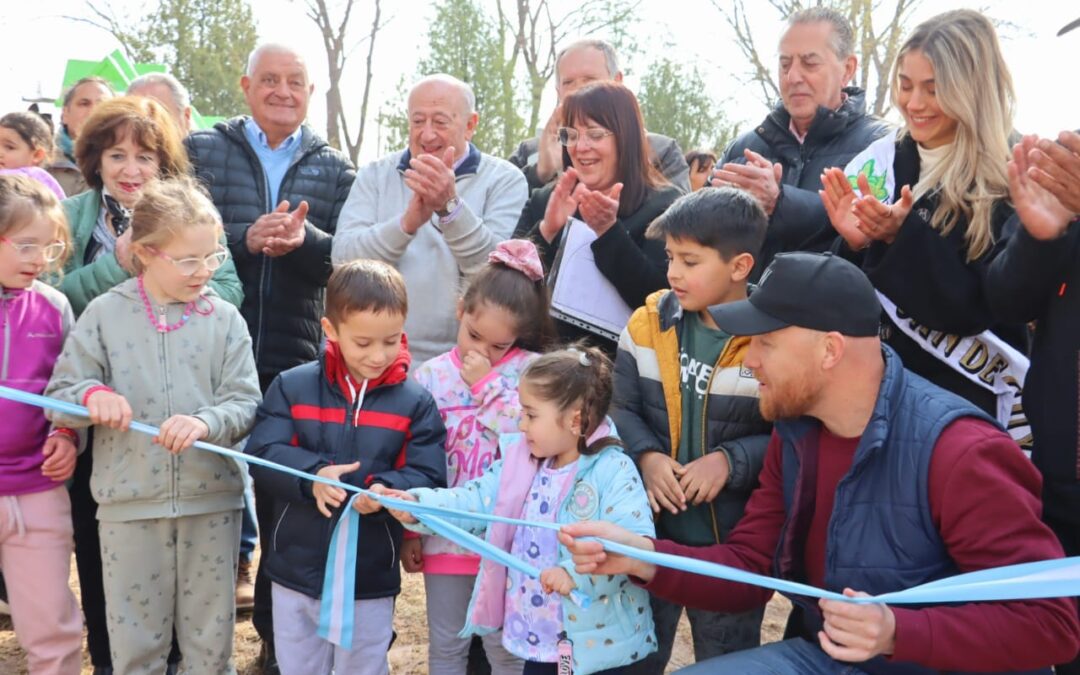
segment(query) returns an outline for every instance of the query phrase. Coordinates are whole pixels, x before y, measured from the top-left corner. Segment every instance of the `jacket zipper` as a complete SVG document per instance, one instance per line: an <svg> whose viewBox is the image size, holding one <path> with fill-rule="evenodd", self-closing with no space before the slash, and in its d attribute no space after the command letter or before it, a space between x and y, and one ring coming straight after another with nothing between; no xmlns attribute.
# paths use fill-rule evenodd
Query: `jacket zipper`
<svg viewBox="0 0 1080 675"><path fill-rule="evenodd" d="M0 381L7 382L9 375L10 344L11 342L11 330L9 318L9 298L3 297L0 301L3 308L3 356L2 367L0 367Z"/></svg>
<svg viewBox="0 0 1080 675"><path fill-rule="evenodd" d="M276 553L277 549L277 539L280 528L291 505L290 503L287 503L281 514L274 528L272 539L272 548Z"/></svg>
<svg viewBox="0 0 1080 675"><path fill-rule="evenodd" d="M165 420L172 416L171 391L170 369L168 365L168 356L167 339L168 333L159 331L159 362L161 366L166 408ZM179 474L176 454L169 453L171 485L170 505L172 516L179 516L178 502L179 498ZM167 306L161 305L159 309L159 321L167 324Z"/></svg>
<svg viewBox="0 0 1080 675"><path fill-rule="evenodd" d="M260 363L263 350L263 339L265 331L264 301L267 291L271 274L272 261L265 254L261 260L258 290L258 320L256 334L253 338L256 363ZM237 141L248 155L249 161L253 161L253 165L262 177L263 193L266 214L272 212L276 205L271 204L270 197L269 180L262 168L261 161L248 145L245 137L242 142ZM290 177L297 165L322 146L304 152L293 160L286 172L279 186L279 198L281 189ZM240 244L247 246L245 241Z"/></svg>
<svg viewBox="0 0 1080 675"><path fill-rule="evenodd" d="M391 558L389 568L393 571L397 560L396 547L393 541L392 534L389 527L389 523L384 521L384 528L386 532L391 551Z"/></svg>
<svg viewBox="0 0 1080 675"><path fill-rule="evenodd" d="M708 453L708 440L707 433L708 411L708 402L711 391L711 385L717 369L719 368L724 356L730 348L732 338L729 339L714 365L709 377L706 390L703 401L702 412L701 443L702 458ZM721 538L719 534L719 528L714 505L708 504L714 537L716 543L721 543ZM730 477L731 466L729 466L729 481Z"/></svg>

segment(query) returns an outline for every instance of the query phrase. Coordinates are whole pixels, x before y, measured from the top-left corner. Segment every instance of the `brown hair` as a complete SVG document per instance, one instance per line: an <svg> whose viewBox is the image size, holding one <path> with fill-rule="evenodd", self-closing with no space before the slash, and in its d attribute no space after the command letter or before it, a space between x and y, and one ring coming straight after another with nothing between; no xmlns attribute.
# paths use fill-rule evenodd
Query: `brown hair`
<svg viewBox="0 0 1080 675"><path fill-rule="evenodd" d="M699 168L703 166L711 167L717 163L717 157L714 152L706 150L691 150L685 153L684 158L692 174L696 171L695 164Z"/></svg>
<svg viewBox="0 0 1080 675"><path fill-rule="evenodd" d="M56 261L49 264L49 270L55 273L60 272L71 253L72 247L68 223L63 209L54 193L37 180L19 174L0 174L0 237L29 224L36 218L44 218L53 225L55 232L55 239L65 244L64 254Z"/></svg>
<svg viewBox="0 0 1080 675"><path fill-rule="evenodd" d="M464 312L471 313L484 303L501 308L513 315L515 320L516 347L539 353L553 342L556 334L554 323L550 315L549 300L547 290L542 279L534 282L523 273L500 262L492 261L487 264L471 281L462 299Z"/></svg>
<svg viewBox="0 0 1080 675"><path fill-rule="evenodd" d="M357 260L336 267L327 282L324 314L329 321L336 326L346 319L349 313L363 311L396 313L407 317L408 303L404 279L395 268L381 261L369 260Z"/></svg>
<svg viewBox="0 0 1080 675"><path fill-rule="evenodd" d="M50 127L38 113L18 111L6 114L0 118L0 126L14 131L33 150L43 149L47 160L54 153L54 144Z"/></svg>
<svg viewBox="0 0 1080 675"><path fill-rule="evenodd" d="M92 189L101 190L103 186L100 174L101 158L105 151L117 144L130 134L132 141L141 147L158 155L159 163L159 177L164 178L189 174L190 165L175 122L171 116L161 104L148 97L125 96L104 101L96 107L84 125L75 145L76 161L87 183Z"/></svg>
<svg viewBox="0 0 1080 675"><path fill-rule="evenodd" d="M621 441L613 437L604 437L587 445L587 440L603 422L610 408L613 392L613 368L611 360L598 348L586 346L582 343L576 343L566 348L546 353L531 363L520 377L520 386L526 387L540 398L555 404L562 413L579 408L581 416L581 432L578 451L583 455L594 454L611 445L621 445Z"/></svg>
<svg viewBox="0 0 1080 675"><path fill-rule="evenodd" d="M199 226L210 226L217 229L219 236L223 228L219 214L206 191L199 183L189 176L182 175L173 178L152 181L143 187L131 215L132 244L138 244L144 247L159 247L164 245L184 229ZM143 265L136 255L131 259L137 272L143 272Z"/></svg>
<svg viewBox="0 0 1080 675"><path fill-rule="evenodd" d="M645 200L649 190L668 182L650 162L650 151L642 115L634 94L624 86L611 80L592 83L566 97L562 102L563 125L569 126L589 120L613 132L617 149L617 170L616 180L622 183L623 187L620 197L619 216L624 218L636 212ZM571 164L569 152L565 147L563 153L564 166L568 168Z"/></svg>

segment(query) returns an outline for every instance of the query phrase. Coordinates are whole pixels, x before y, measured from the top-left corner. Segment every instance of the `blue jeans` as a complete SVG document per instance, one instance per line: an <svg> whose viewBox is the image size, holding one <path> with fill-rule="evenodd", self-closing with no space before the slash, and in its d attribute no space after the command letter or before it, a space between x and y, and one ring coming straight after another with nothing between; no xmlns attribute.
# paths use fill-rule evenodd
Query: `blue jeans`
<svg viewBox="0 0 1080 675"><path fill-rule="evenodd" d="M239 559L244 562L251 562L258 539L252 482L250 477L246 477L244 495L244 507L242 511L240 548Z"/></svg>
<svg viewBox="0 0 1080 675"><path fill-rule="evenodd" d="M836 661L823 652L817 644L800 638L795 638L753 649L725 655L694 664L678 671L679 675L711 675L715 673L735 673L751 675L859 675L865 672L852 664Z"/></svg>

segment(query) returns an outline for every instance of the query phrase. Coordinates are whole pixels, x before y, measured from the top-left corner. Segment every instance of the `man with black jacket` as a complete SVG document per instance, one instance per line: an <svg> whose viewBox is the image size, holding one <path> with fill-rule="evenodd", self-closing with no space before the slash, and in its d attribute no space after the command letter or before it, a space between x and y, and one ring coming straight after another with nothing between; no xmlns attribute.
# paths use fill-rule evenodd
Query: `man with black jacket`
<svg viewBox="0 0 1080 675"><path fill-rule="evenodd" d="M1035 322L1036 327L1030 366L1024 385L1024 407L1031 425L1033 439L1032 460L1043 475L1043 518L1054 531L1068 556L1080 556L1080 439L1078 435L1080 399L1080 239L1080 133L1064 131L1055 141L1028 136L1015 146L1009 167L1010 193L1017 214L1005 225L1012 233L1003 252L993 261L986 279L986 294L992 308L1002 321ZM1059 675L1080 675L1080 659L1054 667ZM1058 34L1080 26L1079 19Z"/></svg>
<svg viewBox="0 0 1080 675"><path fill-rule="evenodd" d="M710 183L715 186L730 185L747 190L756 197L771 220L760 259L751 278L754 282L778 252L796 250L826 251L835 237L818 194L824 169L836 166L845 167L849 160L889 130L884 122L865 113L865 91L848 85L857 68L852 27L845 17L834 9L815 7L791 14L779 48L779 84L782 100L760 125L735 139L718 162Z"/></svg>
<svg viewBox="0 0 1080 675"><path fill-rule="evenodd" d="M277 44L262 44L253 51L240 83L252 114L217 123L212 129L195 132L184 141L199 179L206 184L225 224L229 247L246 294L241 309L250 330L261 387L263 392L280 372L318 358L324 290L331 271L330 251L338 217L356 175L350 160L303 124L313 89L304 60L291 48ZM253 623L264 643L264 672L277 673L272 650L273 631L268 581L261 568L257 576ZM266 551L272 507L270 497L257 491L255 496L262 549Z"/></svg>

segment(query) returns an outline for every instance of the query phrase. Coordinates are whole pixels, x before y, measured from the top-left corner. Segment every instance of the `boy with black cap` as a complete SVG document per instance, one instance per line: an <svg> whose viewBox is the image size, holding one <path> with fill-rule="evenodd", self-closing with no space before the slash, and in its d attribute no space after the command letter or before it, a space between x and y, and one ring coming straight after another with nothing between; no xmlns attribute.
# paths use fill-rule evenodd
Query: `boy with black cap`
<svg viewBox="0 0 1080 675"><path fill-rule="evenodd" d="M617 352L613 417L629 454L636 460L655 514L658 535L687 545L702 546L722 542L743 513L748 496L756 485L771 427L758 411L757 382L742 362L750 339L733 336L718 328L712 313L717 306L747 298L747 280L764 239L768 220L757 201L745 191L729 188L699 191L681 198L649 226L647 237L665 240L670 288L652 294L632 316L622 334ZM759 645L763 607L736 614L688 610L697 661ZM663 672L669 659L683 605L651 599L659 649L631 670L647 673Z"/></svg>
<svg viewBox="0 0 1080 675"><path fill-rule="evenodd" d="M602 522L566 526L560 539L572 552L579 573L632 575L652 593L669 600L717 610L739 611L767 603L772 590L688 574L603 552L599 543L578 539L594 535L644 549L710 561L845 593L882 595L965 572L1062 557L1061 546L1040 519L1039 475L1009 436L975 406L904 369L895 353L877 338L880 307L872 285L857 267L837 256L793 252L776 256L750 299L714 309L716 323L731 333L754 336L745 360L760 380L762 413L775 422L758 489L750 496L745 515L725 543L702 549L639 537ZM1031 670L1072 658L1080 644L1080 624L1073 599L1005 601L904 608L790 596L796 608L785 641L695 665L682 673L847 672L848 663L860 663L857 671L885 675Z"/></svg>

